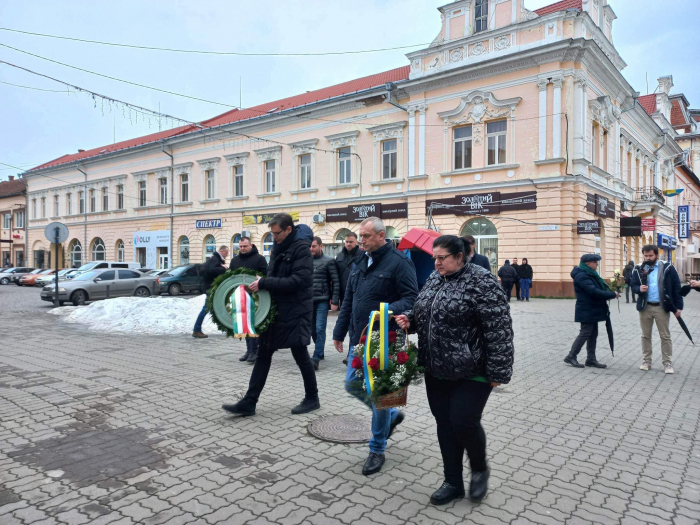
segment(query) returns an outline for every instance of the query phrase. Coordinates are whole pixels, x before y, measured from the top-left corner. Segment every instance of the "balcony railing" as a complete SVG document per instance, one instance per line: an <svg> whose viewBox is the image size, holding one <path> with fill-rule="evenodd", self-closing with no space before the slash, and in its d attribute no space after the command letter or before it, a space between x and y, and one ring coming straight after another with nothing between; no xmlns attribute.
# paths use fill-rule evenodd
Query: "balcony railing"
<svg viewBox="0 0 700 525"><path fill-rule="evenodd" d="M637 202L644 202L661 204L665 204L665 198L663 194L662 190L656 187L643 187L637 189L635 197Z"/></svg>

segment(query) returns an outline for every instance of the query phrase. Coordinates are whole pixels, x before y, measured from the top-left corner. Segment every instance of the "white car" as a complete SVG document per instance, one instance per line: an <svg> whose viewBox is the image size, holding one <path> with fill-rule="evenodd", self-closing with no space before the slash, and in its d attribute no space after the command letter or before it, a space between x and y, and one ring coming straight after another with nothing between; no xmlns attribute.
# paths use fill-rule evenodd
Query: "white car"
<svg viewBox="0 0 700 525"><path fill-rule="evenodd" d="M65 270L60 270L58 274L59 278L59 282L64 281L70 279L78 273L78 269L63 269ZM37 286L44 286L49 285L55 282L55 275L49 275L37 278L35 284Z"/></svg>

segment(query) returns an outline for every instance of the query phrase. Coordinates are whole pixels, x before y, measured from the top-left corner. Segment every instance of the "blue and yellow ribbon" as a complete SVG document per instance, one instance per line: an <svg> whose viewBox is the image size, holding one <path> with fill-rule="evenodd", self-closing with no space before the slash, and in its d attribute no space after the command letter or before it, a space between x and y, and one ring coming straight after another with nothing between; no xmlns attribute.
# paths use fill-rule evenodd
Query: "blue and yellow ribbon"
<svg viewBox="0 0 700 525"><path fill-rule="evenodd" d="M371 337L375 320L379 317L380 343L380 350L379 354L380 370L387 370L389 362L389 316L390 312L388 303L380 303L380 307L379 311L372 311L369 316L363 363L366 390L368 395L371 395L374 385L374 378L373 371L369 364L371 358Z"/></svg>

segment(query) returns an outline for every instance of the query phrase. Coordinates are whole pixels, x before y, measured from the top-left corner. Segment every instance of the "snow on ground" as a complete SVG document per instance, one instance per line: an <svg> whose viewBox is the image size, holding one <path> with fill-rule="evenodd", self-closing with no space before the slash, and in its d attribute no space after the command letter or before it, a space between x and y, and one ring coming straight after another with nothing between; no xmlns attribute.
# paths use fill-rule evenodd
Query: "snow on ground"
<svg viewBox="0 0 700 525"><path fill-rule="evenodd" d="M114 332L123 332L162 335L191 333L196 319L204 304L205 294L190 298L167 298L161 297L149 298L127 297L97 301L82 307L67 306L52 309L50 313L62 317L66 322L83 324L95 330ZM203 324L203 332L209 335L220 334L208 315Z"/></svg>

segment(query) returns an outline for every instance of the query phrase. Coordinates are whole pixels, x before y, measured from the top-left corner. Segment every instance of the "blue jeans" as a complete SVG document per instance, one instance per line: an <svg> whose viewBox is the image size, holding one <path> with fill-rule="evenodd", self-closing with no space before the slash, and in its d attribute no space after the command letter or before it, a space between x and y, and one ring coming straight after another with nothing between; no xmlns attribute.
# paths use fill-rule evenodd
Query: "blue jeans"
<svg viewBox="0 0 700 525"><path fill-rule="evenodd" d="M201 332L202 330L202 325L206 316L207 312L206 305L206 300L205 303L203 307L196 320L193 330L195 332Z"/></svg>
<svg viewBox="0 0 700 525"><path fill-rule="evenodd" d="M366 391L363 387L358 389L358 382L363 383L363 381L355 376L355 370L351 366L354 355L349 351L345 383L347 392L361 401L372 410L372 437L369 442L369 448L371 452L382 454L385 450L390 427L391 423L395 420L398 414L398 410L394 408L382 410L377 410L372 402L366 398Z"/></svg>
<svg viewBox="0 0 700 525"><path fill-rule="evenodd" d="M318 361L324 358L324 350L326 339L326 332L329 304L329 303L325 301L314 304L312 324L313 327L312 338L315 344L315 347L312 359Z"/></svg>
<svg viewBox="0 0 700 525"><path fill-rule="evenodd" d="M521 299L525 299L525 298L529 299L529 290L531 286L531 279L520 278Z"/></svg>

